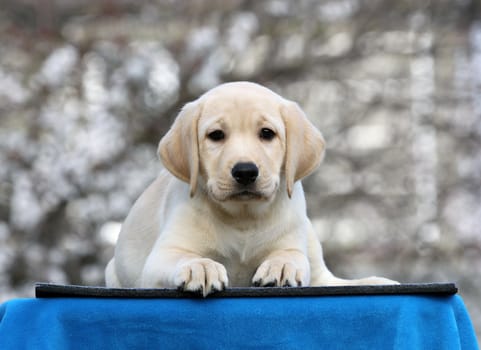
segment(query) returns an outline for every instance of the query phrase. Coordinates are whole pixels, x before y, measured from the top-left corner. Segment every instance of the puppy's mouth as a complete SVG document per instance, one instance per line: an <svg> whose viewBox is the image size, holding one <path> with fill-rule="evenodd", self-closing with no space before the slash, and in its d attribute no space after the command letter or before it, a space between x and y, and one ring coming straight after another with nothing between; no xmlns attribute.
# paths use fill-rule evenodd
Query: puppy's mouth
<svg viewBox="0 0 481 350"><path fill-rule="evenodd" d="M227 199L230 200L239 201L260 200L265 199L265 197L261 192L250 190L240 190L229 195Z"/></svg>
<svg viewBox="0 0 481 350"><path fill-rule="evenodd" d="M261 184L246 186L240 186L229 182L225 183L221 181L217 181L210 179L207 183L207 191L210 197L217 202L268 202L272 200L274 194L278 188L278 182L270 182L266 185Z"/></svg>

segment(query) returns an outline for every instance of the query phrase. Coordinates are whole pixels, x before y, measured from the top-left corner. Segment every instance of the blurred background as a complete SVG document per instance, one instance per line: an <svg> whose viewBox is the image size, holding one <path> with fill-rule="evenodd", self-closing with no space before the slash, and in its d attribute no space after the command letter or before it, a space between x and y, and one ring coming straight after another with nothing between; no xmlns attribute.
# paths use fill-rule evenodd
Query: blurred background
<svg viewBox="0 0 481 350"><path fill-rule="evenodd" d="M161 169L155 147L183 104L221 82L244 79L260 83L299 103L329 143L327 157L317 172L304 181L310 215L323 242L329 267L340 277L358 277L376 274L405 282L456 282L479 333L481 329L481 68L481 3L476 0L400 1L376 0L297 0L246 1L236 0L158 1L120 0L2 0L0 8L0 301L33 295L35 281L93 285L103 285L103 268L112 255L119 228L132 203Z"/></svg>

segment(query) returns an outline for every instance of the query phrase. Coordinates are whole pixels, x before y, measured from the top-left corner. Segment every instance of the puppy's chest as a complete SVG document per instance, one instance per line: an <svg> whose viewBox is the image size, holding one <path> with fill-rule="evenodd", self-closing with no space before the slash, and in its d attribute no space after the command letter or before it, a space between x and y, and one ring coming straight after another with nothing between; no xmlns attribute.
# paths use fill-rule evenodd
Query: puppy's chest
<svg viewBox="0 0 481 350"><path fill-rule="evenodd" d="M214 253L212 258L224 265L228 273L229 281L229 286L236 287L250 286L252 278L257 268L261 264L263 253L258 247L252 246L252 241L237 240L234 242L230 242L224 245Z"/></svg>
<svg viewBox="0 0 481 350"><path fill-rule="evenodd" d="M266 249L270 242L274 238L275 234L273 229L262 225L258 225L241 229L223 225L219 225L219 229L216 233L215 245L215 249L220 255L225 257L240 264L248 264Z"/></svg>
<svg viewBox="0 0 481 350"><path fill-rule="evenodd" d="M256 270L266 256L272 249L272 241L275 235L273 231L265 227L256 226L245 230L240 230L229 227L225 227L217 233L215 248L210 253L211 257L225 266L228 273L231 286L249 286Z"/></svg>

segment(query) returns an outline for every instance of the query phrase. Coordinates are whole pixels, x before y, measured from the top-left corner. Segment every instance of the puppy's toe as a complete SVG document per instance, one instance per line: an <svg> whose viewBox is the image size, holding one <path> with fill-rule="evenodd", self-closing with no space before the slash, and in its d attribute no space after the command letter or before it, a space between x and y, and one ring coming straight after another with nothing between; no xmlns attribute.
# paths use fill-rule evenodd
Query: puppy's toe
<svg viewBox="0 0 481 350"><path fill-rule="evenodd" d="M308 278L309 273L299 268L293 263L289 261L284 261L280 259L273 259L271 260L267 260L260 265L254 276L252 281L254 286L260 286L264 287L279 286L291 287L296 286L301 286L308 283L304 283Z"/></svg>
<svg viewBox="0 0 481 350"><path fill-rule="evenodd" d="M206 277L206 273L205 268L202 263L198 262L194 262L189 265L190 271L190 280L187 280L184 287L184 290L192 292L199 293L205 295L206 287L206 282L205 284Z"/></svg>
<svg viewBox="0 0 481 350"><path fill-rule="evenodd" d="M297 270L295 265L291 263L286 263L283 267L281 283L281 286L290 287L297 286L302 284L301 280L297 281L298 270Z"/></svg>
<svg viewBox="0 0 481 350"><path fill-rule="evenodd" d="M258 269L253 279L254 285L266 287L270 287L279 286L279 282L282 276L282 264L276 263L268 260L263 263Z"/></svg>
<svg viewBox="0 0 481 350"><path fill-rule="evenodd" d="M272 266L271 261L267 260L260 265L255 274L252 280L253 285L259 287L270 287L277 286L281 276L281 267L277 266Z"/></svg>
<svg viewBox="0 0 481 350"><path fill-rule="evenodd" d="M227 272L224 266L216 262L212 261L214 263L211 270L206 275L207 279L206 280L206 285L209 286L212 292L224 290L228 284Z"/></svg>
<svg viewBox="0 0 481 350"><path fill-rule="evenodd" d="M224 290L228 282L227 273L224 266L210 259L198 258L200 259L194 259L186 263L181 266L175 280L176 285L182 290L202 294L204 297L213 292Z"/></svg>

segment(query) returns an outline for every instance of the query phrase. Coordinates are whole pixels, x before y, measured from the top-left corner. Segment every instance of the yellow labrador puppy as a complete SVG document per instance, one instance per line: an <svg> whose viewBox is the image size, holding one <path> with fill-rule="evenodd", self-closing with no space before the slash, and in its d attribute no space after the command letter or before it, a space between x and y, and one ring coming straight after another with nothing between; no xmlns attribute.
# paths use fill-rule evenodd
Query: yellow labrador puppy
<svg viewBox="0 0 481 350"><path fill-rule="evenodd" d="M308 120L298 105L257 84L246 82L235 82L221 85L209 91L183 108L170 130L160 142L158 152L165 168L135 203L123 225L115 251L115 255L106 268L106 284L110 287L158 287L175 288L207 294L222 290L227 286L304 286L370 284L390 284L394 282L384 278L372 277L356 280L346 280L335 277L325 266L320 243L306 214L305 198L300 180L312 172L320 163L324 155L325 143L321 134Z"/></svg>

